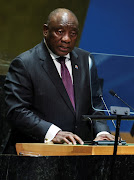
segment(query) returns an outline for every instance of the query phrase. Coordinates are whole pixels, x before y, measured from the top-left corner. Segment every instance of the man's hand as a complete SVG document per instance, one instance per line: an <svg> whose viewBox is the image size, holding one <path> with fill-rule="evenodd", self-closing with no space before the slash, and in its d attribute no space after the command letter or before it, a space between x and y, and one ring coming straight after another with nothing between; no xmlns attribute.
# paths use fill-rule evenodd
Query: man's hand
<svg viewBox="0 0 134 180"><path fill-rule="evenodd" d="M80 137L70 132L64 131L59 131L56 135L52 141L53 143L57 143L62 144L62 143L73 144L75 145L77 141L78 143L83 145L84 143Z"/></svg>
<svg viewBox="0 0 134 180"><path fill-rule="evenodd" d="M98 136L93 140L96 141L108 140L111 141L109 140L114 141L115 140L115 136L111 134L102 134Z"/></svg>

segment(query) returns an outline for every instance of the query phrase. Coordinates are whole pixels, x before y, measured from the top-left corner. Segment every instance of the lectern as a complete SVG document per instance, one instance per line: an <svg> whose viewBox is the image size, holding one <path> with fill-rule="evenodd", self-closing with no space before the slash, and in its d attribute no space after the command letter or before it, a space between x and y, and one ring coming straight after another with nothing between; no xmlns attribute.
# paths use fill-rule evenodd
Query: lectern
<svg viewBox="0 0 134 180"><path fill-rule="evenodd" d="M61 144L63 145L57 144L53 144L35 143L17 143L16 146L17 153L18 155L29 156L79 156L98 155L111 155L113 154L114 146L112 145L104 146L92 145L67 145ZM134 155L134 144L126 144L128 145L124 145L118 146L117 153L119 155Z"/></svg>

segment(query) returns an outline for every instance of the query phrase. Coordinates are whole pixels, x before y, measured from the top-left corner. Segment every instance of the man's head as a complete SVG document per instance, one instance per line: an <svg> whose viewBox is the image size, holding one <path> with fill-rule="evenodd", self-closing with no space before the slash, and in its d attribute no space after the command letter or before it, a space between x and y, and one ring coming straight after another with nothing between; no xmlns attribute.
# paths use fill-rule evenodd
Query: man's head
<svg viewBox="0 0 134 180"><path fill-rule="evenodd" d="M49 14L47 24L44 24L43 34L45 38L46 42L48 46L52 51L52 52L56 54L56 55L63 56L71 52L73 49L75 45L77 39L78 33L78 21L76 16L70 10L62 8L59 8L53 11Z"/></svg>

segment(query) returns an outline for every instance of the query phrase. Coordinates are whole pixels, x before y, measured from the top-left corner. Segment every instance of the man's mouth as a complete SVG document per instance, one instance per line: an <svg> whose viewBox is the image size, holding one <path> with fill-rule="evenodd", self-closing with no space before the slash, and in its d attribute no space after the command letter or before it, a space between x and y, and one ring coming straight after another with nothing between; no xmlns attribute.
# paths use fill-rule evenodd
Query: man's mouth
<svg viewBox="0 0 134 180"><path fill-rule="evenodd" d="M62 51L69 51L71 49L68 47L61 46L58 48Z"/></svg>

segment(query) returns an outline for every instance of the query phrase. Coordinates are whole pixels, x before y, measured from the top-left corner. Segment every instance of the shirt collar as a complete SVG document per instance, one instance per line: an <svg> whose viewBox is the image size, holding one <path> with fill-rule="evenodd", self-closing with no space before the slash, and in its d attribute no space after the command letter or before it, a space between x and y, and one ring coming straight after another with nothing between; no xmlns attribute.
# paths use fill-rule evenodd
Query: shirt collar
<svg viewBox="0 0 134 180"><path fill-rule="evenodd" d="M61 57L57 55L52 52L49 48L44 38L44 42L49 52L51 57L52 57L53 60L55 60L59 57ZM68 53L68 54L63 57L66 57L68 61L69 59L70 61L70 53Z"/></svg>

